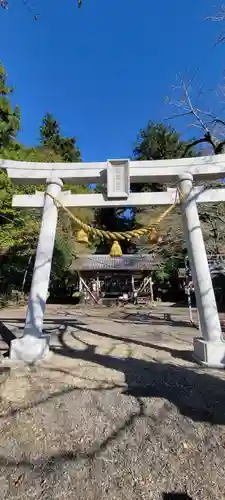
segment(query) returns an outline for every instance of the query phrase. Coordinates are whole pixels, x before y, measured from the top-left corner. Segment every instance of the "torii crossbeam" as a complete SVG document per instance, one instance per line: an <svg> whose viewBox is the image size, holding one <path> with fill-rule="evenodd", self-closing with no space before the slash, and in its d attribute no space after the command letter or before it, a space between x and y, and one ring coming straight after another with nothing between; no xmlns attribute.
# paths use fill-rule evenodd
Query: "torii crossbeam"
<svg viewBox="0 0 225 500"><path fill-rule="evenodd" d="M13 200L13 207L24 208L43 208L42 221L34 267L23 339L16 339L12 342L10 355L12 359L21 359L29 363L44 359L49 353L48 338L42 333L44 314L47 297L57 224L58 210L53 200L48 194L59 199L67 207L78 206L85 207L89 206L96 207L160 205L167 205L175 202L175 191L170 189L166 192L160 193L130 193L130 184L135 183L158 182L162 183L169 182L177 183L182 196L181 207L185 237L190 261L199 314L202 338L194 339L194 357L200 362L212 367L225 367L225 350L217 308L197 207L197 203L225 201L225 189L206 189L202 187L193 188L193 181L225 178L225 155L173 160L145 161L113 160L99 163L43 164L0 160L0 167L5 169L13 182L36 184L46 183L46 192L33 195L14 195ZM97 194L73 195L68 192L61 192L63 182L69 183L80 184L100 183L107 184L107 197Z"/></svg>

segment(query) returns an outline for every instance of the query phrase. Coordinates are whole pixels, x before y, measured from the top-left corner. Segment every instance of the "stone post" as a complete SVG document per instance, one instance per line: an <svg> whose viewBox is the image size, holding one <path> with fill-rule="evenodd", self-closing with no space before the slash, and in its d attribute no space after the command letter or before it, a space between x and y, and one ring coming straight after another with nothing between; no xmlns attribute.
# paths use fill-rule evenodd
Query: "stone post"
<svg viewBox="0 0 225 500"><path fill-rule="evenodd" d="M195 196L192 191L193 178L191 174L187 173L180 176L179 181L180 192L183 196L183 202L181 199L181 205L185 238L187 246L195 291L201 329L202 338L194 339L194 357L200 362L212 367L225 367L225 344L222 340L222 335L219 317L210 272L200 223Z"/></svg>
<svg viewBox="0 0 225 500"><path fill-rule="evenodd" d="M60 193L64 182L57 178L52 178L47 181L47 186L44 204L41 226L34 267L30 293L24 331L24 336L20 339L16 339L12 341L10 352L10 358L24 361L28 363L34 363L47 357L49 353L48 337L42 333L44 315L48 292L51 267L53 253L56 233L58 213L58 209L52 198L47 194L49 193L57 198Z"/></svg>

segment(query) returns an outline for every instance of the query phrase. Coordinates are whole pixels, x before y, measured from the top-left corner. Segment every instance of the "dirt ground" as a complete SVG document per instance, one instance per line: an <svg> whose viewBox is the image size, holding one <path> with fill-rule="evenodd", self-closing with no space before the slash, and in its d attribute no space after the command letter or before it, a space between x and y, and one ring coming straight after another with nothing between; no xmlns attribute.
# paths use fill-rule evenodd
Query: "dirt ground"
<svg viewBox="0 0 225 500"><path fill-rule="evenodd" d="M174 495L166 498L165 493L182 493L193 500L217 500L225 498L225 371L203 369L192 361L192 347L193 337L199 335L197 329L190 325L187 310L160 306L150 312L144 309L126 308L83 309L70 306L48 306L46 313L45 332L50 334L52 357L40 365L31 367L15 366L8 370L7 363L2 356L0 371L0 499L53 499L126 500L175 499ZM23 330L25 309L9 309L0 311L1 352L3 356L8 348L5 341L22 334Z"/></svg>

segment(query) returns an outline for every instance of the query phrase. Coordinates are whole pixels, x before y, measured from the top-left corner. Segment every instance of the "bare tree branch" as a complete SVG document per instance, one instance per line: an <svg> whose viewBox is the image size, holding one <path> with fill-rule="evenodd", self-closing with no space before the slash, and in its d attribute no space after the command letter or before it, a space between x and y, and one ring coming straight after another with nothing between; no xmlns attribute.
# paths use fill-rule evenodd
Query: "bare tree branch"
<svg viewBox="0 0 225 500"><path fill-rule="evenodd" d="M190 113L192 113L196 119L200 124L203 130L205 130L205 133L208 134L209 132L209 130L207 126L203 121L201 118L199 109L194 107L194 106L192 103L188 89L185 82L181 80L181 84L183 89L186 102L190 110Z"/></svg>
<svg viewBox="0 0 225 500"><path fill-rule="evenodd" d="M195 146L202 143L210 143L213 147L214 149L214 146L211 141L210 139L207 135L202 138L196 140L192 142L187 145L182 156L183 157L187 156L186 155L189 150L190 149Z"/></svg>
<svg viewBox="0 0 225 500"><path fill-rule="evenodd" d="M221 5L220 10L216 15L212 16L208 16L206 19L213 21L220 22L220 21L224 21L225 19L225 5L223 5L225 4Z"/></svg>
<svg viewBox="0 0 225 500"><path fill-rule="evenodd" d="M225 21L225 5L221 5L219 12L212 16L209 16L205 19L215 22L221 22ZM217 44L222 43L225 41L225 32L222 32L217 38L215 45L219 45Z"/></svg>
<svg viewBox="0 0 225 500"><path fill-rule="evenodd" d="M214 112L202 109L199 101L203 94L203 86L200 87L195 97L192 97L193 91L192 85L194 81L194 78L189 79L188 83L185 82L184 78L179 78L179 86L174 86L173 89L178 93L178 99L175 101L169 100L170 104L177 110L169 119L181 118L184 117L189 118L193 116L194 122L189 123L189 127L197 127L203 132L203 136L190 142L187 146L182 156L186 156L189 149L199 144L208 143L211 147L214 154L218 154L223 153L225 144L225 121ZM221 136L221 139L218 137Z"/></svg>

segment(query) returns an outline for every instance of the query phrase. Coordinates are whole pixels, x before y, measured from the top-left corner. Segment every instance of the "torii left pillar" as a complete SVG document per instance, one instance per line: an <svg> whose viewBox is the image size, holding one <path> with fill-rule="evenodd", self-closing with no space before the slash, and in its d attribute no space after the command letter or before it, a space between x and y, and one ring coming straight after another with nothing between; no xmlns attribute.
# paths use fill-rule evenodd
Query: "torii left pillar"
<svg viewBox="0 0 225 500"><path fill-rule="evenodd" d="M38 244L35 261L32 281L24 330L24 334L22 338L13 340L11 344L10 357L13 360L19 360L28 363L35 363L41 360L46 359L49 355L49 336L42 333L44 315L48 292L51 268L56 233L58 214L58 209L52 198L48 194L58 197L61 191L63 184L62 179L55 178L47 179L47 186L43 210L42 220Z"/></svg>

